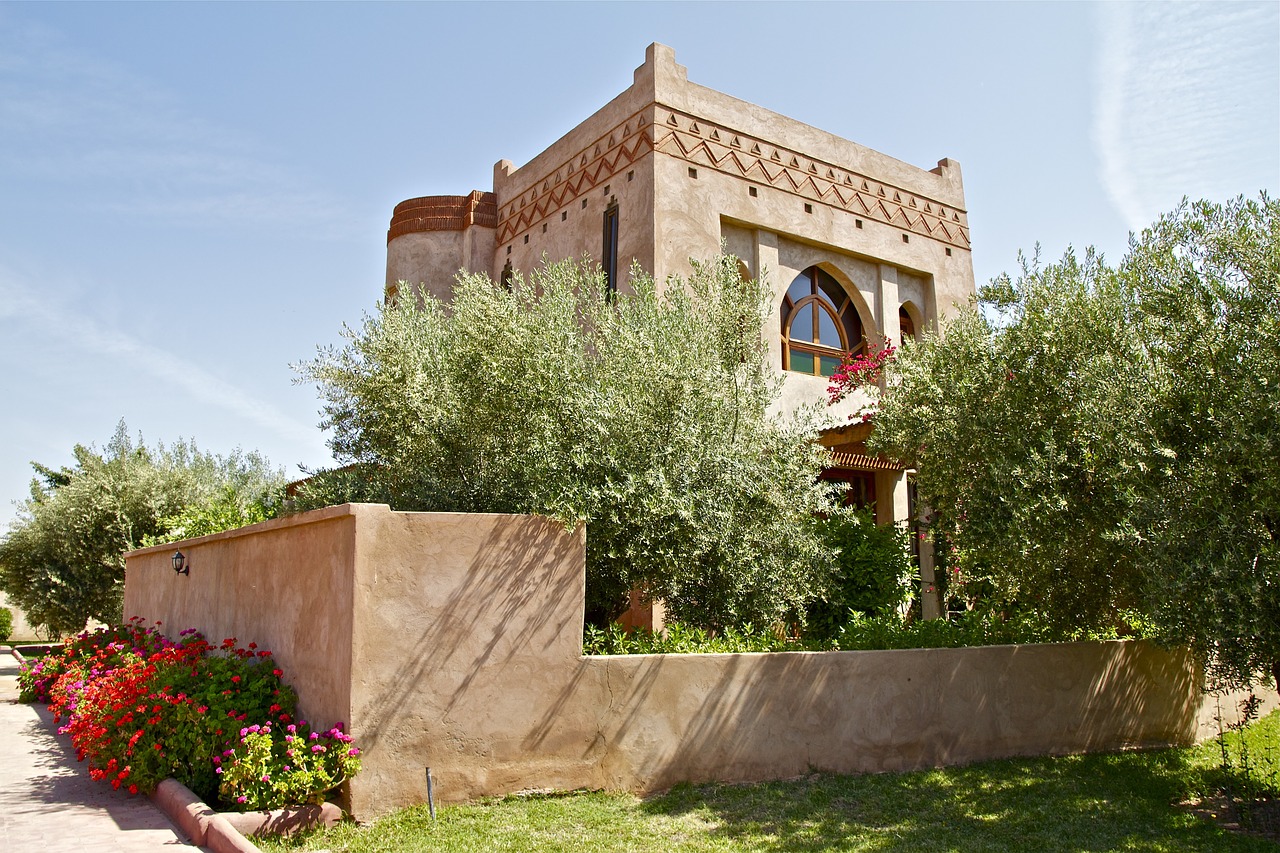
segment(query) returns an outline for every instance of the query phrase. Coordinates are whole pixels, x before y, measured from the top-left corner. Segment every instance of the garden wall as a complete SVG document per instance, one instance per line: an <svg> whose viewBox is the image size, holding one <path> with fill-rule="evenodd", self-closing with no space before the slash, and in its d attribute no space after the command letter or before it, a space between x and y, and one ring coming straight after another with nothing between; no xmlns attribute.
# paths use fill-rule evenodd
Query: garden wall
<svg viewBox="0 0 1280 853"><path fill-rule="evenodd" d="M162 621L171 634L194 625L215 641L229 635L272 649L298 691L302 709L319 727L344 720L365 753L365 770L349 785L349 808L362 819L426 798L425 767L431 766L440 799L459 800L532 788L659 790L681 780L754 780L801 775L812 768L843 772L900 770L1000 757L1186 743L1195 737L1200 698L1190 658L1142 643L1124 642L873 652L581 657L585 535L531 516L396 513L381 505L344 505L180 543L192 567L190 577L175 576L168 562L174 545L135 551L127 556L125 613Z"/></svg>

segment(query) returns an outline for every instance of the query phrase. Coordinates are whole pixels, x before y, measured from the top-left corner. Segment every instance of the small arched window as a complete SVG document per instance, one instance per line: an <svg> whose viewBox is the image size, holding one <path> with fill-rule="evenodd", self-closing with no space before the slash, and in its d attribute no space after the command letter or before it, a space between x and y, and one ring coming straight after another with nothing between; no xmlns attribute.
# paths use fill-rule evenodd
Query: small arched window
<svg viewBox="0 0 1280 853"><path fill-rule="evenodd" d="M910 314L907 310L905 306L899 308L899 313L900 341L903 345L908 340L916 341L916 333L915 324Z"/></svg>
<svg viewBox="0 0 1280 853"><path fill-rule="evenodd" d="M864 345L862 324L855 305L841 285L829 274L815 266L805 270L792 282L783 300L781 315L783 370L831 377L846 353L860 351Z"/></svg>

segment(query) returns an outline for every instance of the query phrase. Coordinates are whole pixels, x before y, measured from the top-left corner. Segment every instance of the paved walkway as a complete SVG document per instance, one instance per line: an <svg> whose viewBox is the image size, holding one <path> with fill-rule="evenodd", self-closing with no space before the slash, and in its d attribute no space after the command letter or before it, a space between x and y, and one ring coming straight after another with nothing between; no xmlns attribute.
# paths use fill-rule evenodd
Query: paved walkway
<svg viewBox="0 0 1280 853"><path fill-rule="evenodd" d="M50 715L43 706L17 703L17 660L6 650L0 653L0 853L147 853L151 851L201 850L188 842L169 821L146 797L132 796L89 779L85 766L77 761L66 737L57 735Z"/></svg>

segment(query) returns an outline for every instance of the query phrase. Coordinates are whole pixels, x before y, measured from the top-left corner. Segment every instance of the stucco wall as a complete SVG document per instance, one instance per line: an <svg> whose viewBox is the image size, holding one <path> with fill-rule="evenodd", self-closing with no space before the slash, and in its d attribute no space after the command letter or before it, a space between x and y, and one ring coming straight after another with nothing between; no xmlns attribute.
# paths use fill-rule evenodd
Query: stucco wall
<svg viewBox="0 0 1280 853"><path fill-rule="evenodd" d="M26 620L25 613L14 604L10 602L4 592L0 590L0 608L7 608L11 611L12 627L9 642L30 641L38 639L35 629Z"/></svg>
<svg viewBox="0 0 1280 853"><path fill-rule="evenodd" d="M420 292L425 292L445 302L451 301L455 279L460 271L486 273L495 281L500 280L501 268L496 271L490 269L493 254L494 230L481 226L472 226L460 231L433 231L403 234L388 242L386 285L391 286L403 282Z"/></svg>
<svg viewBox="0 0 1280 853"><path fill-rule="evenodd" d="M523 736L534 719L549 708L580 654L583 615L585 539L548 520L530 516L392 513L381 507L381 513L362 516L356 573L352 732L366 751L365 770L351 787L351 807L359 816L426 799L424 767L431 766L442 783L441 797L455 799L518 789L576 755L525 749ZM465 773L467 788L457 784ZM573 773L556 778L581 778Z"/></svg>
<svg viewBox="0 0 1280 853"><path fill-rule="evenodd" d="M1017 755L1072 752L1181 742L1188 737L1195 695L1187 660L1138 644L1113 643L936 650L619 658L597 661L609 670L614 763L604 782L611 787L665 787L683 779L758 779L802 774L811 768L842 772L894 771Z"/></svg>
<svg viewBox="0 0 1280 853"><path fill-rule="evenodd" d="M356 520L363 507L347 506L327 508L183 542L135 551L126 555L124 614L164 623L162 628L170 637L191 626L199 629L215 644L230 636L271 650L297 692L307 720L324 727L351 719L351 658L353 569L356 564L355 540ZM175 575L169 558L177 548L183 551L191 570L187 576Z"/></svg>
<svg viewBox="0 0 1280 853"><path fill-rule="evenodd" d="M321 725L344 720L365 751L365 770L349 785L349 808L362 819L426 798L424 767L431 766L441 800L459 800L532 788L659 790L681 780L753 780L791 776L815 768L844 772L899 770L1014 755L1055 753L1187 742L1196 734L1199 699L1189 657L1137 642L875 652L581 657L585 533L529 516L396 513L381 505L347 504L179 544L193 566L189 577L177 577L168 565L173 545L128 554L125 612L164 622L170 632L194 625L215 640L230 635L271 648L298 690L303 711Z"/></svg>
<svg viewBox="0 0 1280 853"><path fill-rule="evenodd" d="M960 164L944 158L932 169L918 168L845 139L692 82L670 47L652 44L631 86L521 167L504 160L494 167L494 189L499 217L493 271L510 261L516 270L529 270L544 258L601 258L602 213L611 201L619 203L621 279L633 258L659 281L690 272L689 260L712 257L737 225L890 266L928 282L914 294L931 320L967 303L975 290ZM731 248L759 275L758 253L739 240ZM885 295L877 277L869 296L872 301Z"/></svg>

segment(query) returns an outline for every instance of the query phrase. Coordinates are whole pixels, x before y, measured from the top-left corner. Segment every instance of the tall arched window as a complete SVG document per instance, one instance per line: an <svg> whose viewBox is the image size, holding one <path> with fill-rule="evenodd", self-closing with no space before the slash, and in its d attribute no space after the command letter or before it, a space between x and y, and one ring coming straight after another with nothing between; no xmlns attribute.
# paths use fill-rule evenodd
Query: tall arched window
<svg viewBox="0 0 1280 853"><path fill-rule="evenodd" d="M862 349L864 345L862 324L855 305L841 285L829 274L815 266L805 270L792 282L783 300L781 318L783 369L812 375L831 376L839 365L845 353Z"/></svg>

